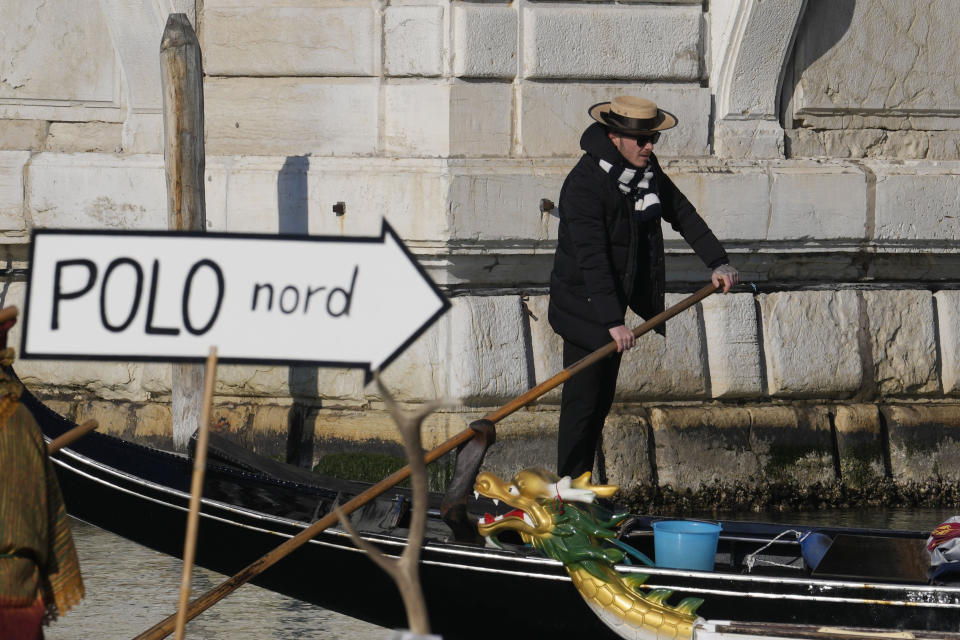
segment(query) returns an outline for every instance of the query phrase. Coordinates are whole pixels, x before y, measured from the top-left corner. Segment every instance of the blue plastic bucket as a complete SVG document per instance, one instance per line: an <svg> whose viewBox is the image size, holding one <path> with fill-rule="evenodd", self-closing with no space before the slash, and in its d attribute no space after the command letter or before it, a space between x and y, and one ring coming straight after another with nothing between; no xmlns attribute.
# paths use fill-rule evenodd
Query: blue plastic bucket
<svg viewBox="0 0 960 640"><path fill-rule="evenodd" d="M697 521L659 521L653 523L656 567L709 571L713 570L721 525Z"/></svg>

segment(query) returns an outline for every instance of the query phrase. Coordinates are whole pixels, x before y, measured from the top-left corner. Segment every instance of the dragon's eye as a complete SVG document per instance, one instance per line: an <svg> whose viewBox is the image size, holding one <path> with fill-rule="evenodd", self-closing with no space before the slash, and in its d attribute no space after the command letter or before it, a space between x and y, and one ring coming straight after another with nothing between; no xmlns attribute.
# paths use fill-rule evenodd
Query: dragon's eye
<svg viewBox="0 0 960 640"><path fill-rule="evenodd" d="M508 492L512 495L517 496L519 495L519 491L517 487L514 485L510 485L508 488Z"/></svg>

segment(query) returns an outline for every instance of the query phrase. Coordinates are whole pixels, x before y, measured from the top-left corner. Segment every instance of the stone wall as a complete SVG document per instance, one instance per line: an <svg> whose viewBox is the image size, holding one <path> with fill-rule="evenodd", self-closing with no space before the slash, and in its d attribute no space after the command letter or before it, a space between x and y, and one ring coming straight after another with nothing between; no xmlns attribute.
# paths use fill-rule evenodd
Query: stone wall
<svg viewBox="0 0 960 640"><path fill-rule="evenodd" d="M918 4L910 0L630 0L626 1L270 0L103 0L89 11L65 0L50 0L38 9L10 2L0 7L0 61L0 250L3 304L22 304L31 228L46 227L166 228L158 49L167 11L185 11L194 23L204 52L207 222L210 230L375 235L385 215L437 283L453 298L453 309L385 372L385 383L407 404L448 397L452 404L427 421L426 445L436 444L560 369L559 343L546 323L546 293L557 229L556 203L563 178L578 156L588 106L624 92L648 95L680 118L656 148L665 168L725 244L744 280L758 283L758 292L712 297L669 323L667 339L648 335L624 363L617 407L605 430L605 472L611 481L694 487L703 482L784 478L807 484L834 477L861 484L877 477L955 479L960 401L960 281L956 77L937 60L954 59L959 21L949 0ZM221 366L217 386L217 418L223 431L260 451L308 463L357 446L398 453L394 430L376 390L355 370ZM17 367L28 384L71 418L100 417L106 431L169 447L170 367L162 364L22 362ZM488 465L508 475L526 463L553 467L558 396L556 391L504 421ZM677 234L666 228L670 302L703 286L709 274Z"/></svg>
<svg viewBox="0 0 960 640"><path fill-rule="evenodd" d="M960 159L960 94L955 70L942 61L956 59L960 51L955 21L956 5L950 0L916 3L899 0L877 0L870 2L819 0L808 3L783 89L790 153L796 156L859 157L952 160ZM848 64L852 60L861 60L859 65Z"/></svg>

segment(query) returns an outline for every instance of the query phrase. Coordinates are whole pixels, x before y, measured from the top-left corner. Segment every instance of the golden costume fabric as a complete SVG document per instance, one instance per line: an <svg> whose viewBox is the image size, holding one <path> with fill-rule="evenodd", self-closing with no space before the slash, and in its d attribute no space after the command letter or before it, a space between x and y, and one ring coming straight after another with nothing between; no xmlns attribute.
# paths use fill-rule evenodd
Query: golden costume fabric
<svg viewBox="0 0 960 640"><path fill-rule="evenodd" d="M0 629L2 638L33 637L23 628L18 636L10 626L32 617L29 612L40 613L48 621L66 613L84 597L84 587L62 497L53 466L47 455L42 433L33 416L18 400L22 387L0 371L0 626L6 625L8 629Z"/></svg>

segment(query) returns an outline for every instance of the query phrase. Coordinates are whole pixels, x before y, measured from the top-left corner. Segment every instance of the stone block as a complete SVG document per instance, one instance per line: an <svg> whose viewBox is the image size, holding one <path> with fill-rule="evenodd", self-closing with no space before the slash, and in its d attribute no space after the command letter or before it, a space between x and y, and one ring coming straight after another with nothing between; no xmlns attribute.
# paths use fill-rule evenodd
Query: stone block
<svg viewBox="0 0 960 640"><path fill-rule="evenodd" d="M44 120L6 119L0 119L0 150L39 150L43 148L49 126L48 122Z"/></svg>
<svg viewBox="0 0 960 640"><path fill-rule="evenodd" d="M447 207L449 186L444 163L434 160L368 158L268 157L213 157L207 162L207 220L210 229L248 232L364 236L380 235L383 216L405 240L434 239L448 234ZM335 215L331 207L338 202L345 202L345 215Z"/></svg>
<svg viewBox="0 0 960 640"><path fill-rule="evenodd" d="M524 334L525 318L518 295L503 296L474 296L454 298L450 313L450 342L445 355L457 354L456 366L447 360L448 397L455 398L466 404L497 404L522 394L532 386L528 373L527 344Z"/></svg>
<svg viewBox="0 0 960 640"><path fill-rule="evenodd" d="M316 404L329 408L348 406L358 406L364 404L364 373L361 369L338 368L321 368L305 366L290 367L261 365L221 365L218 369L216 393L223 396L278 398L292 396L303 402Z"/></svg>
<svg viewBox="0 0 960 640"><path fill-rule="evenodd" d="M351 449L359 444L367 448L373 447L382 448L384 443L395 444L401 443L400 435L392 416L381 406L374 410L360 411L328 410L322 409L312 414L315 443L321 443L321 447L345 448L347 444ZM432 449L467 427L467 423L459 415L440 412L434 412L425 418L421 426L421 438L424 449ZM405 407L401 405L401 410L409 413L422 407ZM388 384L389 391L395 390Z"/></svg>
<svg viewBox="0 0 960 640"><path fill-rule="evenodd" d="M128 434L133 425L134 409L129 403L118 403L99 401L79 402L76 412L76 422L80 424L90 419L95 419L98 423L97 432L117 436Z"/></svg>
<svg viewBox="0 0 960 640"><path fill-rule="evenodd" d="M445 82L414 82L384 85L384 149L387 154L396 156L443 157L450 153L450 85Z"/></svg>
<svg viewBox="0 0 960 640"><path fill-rule="evenodd" d="M563 339L555 333L549 323L548 318L549 295L540 295L527 298L524 303L527 310L527 320L530 328L531 356L536 384L539 384L549 379L563 369ZM562 385L542 396L539 402L544 403L559 404L562 389Z"/></svg>
<svg viewBox="0 0 960 640"><path fill-rule="evenodd" d="M748 120L718 119L714 127L714 145L716 155L724 159L739 160L784 158L784 140L784 131L778 122L766 120Z"/></svg>
<svg viewBox="0 0 960 640"><path fill-rule="evenodd" d="M865 488L881 480L885 477L883 436L881 430L879 411L876 405L841 405L836 408L834 423L836 434L841 478L848 487Z"/></svg>
<svg viewBox="0 0 960 640"><path fill-rule="evenodd" d="M31 387L78 391L87 393L103 399L122 401L134 401L146 399L146 395L140 384L140 376L141 364L128 362L59 361L51 360L18 360L16 364L17 371L24 383ZM19 351L19 343L10 342L16 344Z"/></svg>
<svg viewBox="0 0 960 640"><path fill-rule="evenodd" d="M605 469L606 483L616 485L625 490L641 485L650 485L653 481L649 435L649 423L645 418L627 413L612 412L607 418L602 432L602 447ZM597 476L603 475L598 471Z"/></svg>
<svg viewBox="0 0 960 640"><path fill-rule="evenodd" d="M27 188L31 218L37 227L66 228L167 229L167 205L166 188L162 156L153 155L69 154L43 153L34 156L29 168Z"/></svg>
<svg viewBox="0 0 960 640"><path fill-rule="evenodd" d="M871 339L875 381L881 395L918 395L939 393L940 389L937 367L937 355L933 301L930 291L863 291L869 327L868 334Z"/></svg>
<svg viewBox="0 0 960 640"><path fill-rule="evenodd" d="M509 156L512 141L512 127L514 90L512 84L500 84L485 82L456 81L451 87L450 104L450 129L449 156L479 157L488 156Z"/></svg>
<svg viewBox="0 0 960 640"><path fill-rule="evenodd" d="M134 410L134 438L165 437L172 437L172 414L169 404L147 404Z"/></svg>
<svg viewBox="0 0 960 640"><path fill-rule="evenodd" d="M954 162L927 163L922 162L906 162L897 165L882 163L872 163L868 166L876 175L876 207L874 240L881 242L915 241L920 240L955 241L960 235L960 216L956 215L957 183L960 173L960 163Z"/></svg>
<svg viewBox="0 0 960 640"><path fill-rule="evenodd" d="M944 393L954 395L960 394L960 291L943 290L935 293L934 297L936 306L940 361L942 385Z"/></svg>
<svg viewBox="0 0 960 640"><path fill-rule="evenodd" d="M657 146L657 156L709 156L710 93L708 88L679 84L609 84L554 82L522 83L519 90L519 120L518 133L522 154L530 156L559 156L568 158L581 155L579 141L583 132L593 121L588 115L589 107L600 102L608 101L618 95L640 95L655 101L658 105L674 114L678 119L678 126L664 133Z"/></svg>
<svg viewBox="0 0 960 640"><path fill-rule="evenodd" d="M0 231L7 231L26 230L23 208L24 204L24 167L31 155L29 151L0 151Z"/></svg>
<svg viewBox="0 0 960 640"><path fill-rule="evenodd" d="M384 88L385 109L384 124L384 145L386 154L407 157L427 157L508 155L511 143L512 86L508 84L457 82L451 83L445 81L388 84Z"/></svg>
<svg viewBox="0 0 960 640"><path fill-rule="evenodd" d="M714 233L722 242L733 241L753 241L766 239L770 208L770 179L765 167L757 164L739 165L732 163L717 164L677 161L664 164L664 171L697 209ZM665 241L687 247L681 236L667 223L662 224Z"/></svg>
<svg viewBox="0 0 960 640"><path fill-rule="evenodd" d="M711 396L716 397L758 397L765 391L762 371L755 301L752 294L712 295L702 301L702 306L706 344L708 353Z"/></svg>
<svg viewBox="0 0 960 640"><path fill-rule="evenodd" d="M653 408L650 415L656 454L658 480L661 485L670 485L676 489L696 488L716 482L754 484L764 480L814 482L822 481L833 472L829 462L831 450L829 428L818 421L802 420L794 409L787 407L763 407L731 408Z"/></svg>
<svg viewBox="0 0 960 640"><path fill-rule="evenodd" d="M104 152L113 153L122 151L122 131L123 125L119 123L93 122L78 123L66 122L52 122L49 127L49 131L44 147L46 151L61 152Z"/></svg>
<svg viewBox="0 0 960 640"><path fill-rule="evenodd" d="M488 4L455 3L453 14L453 75L460 77L513 79L517 73L517 55L518 17L516 8L512 6L492 6Z"/></svg>
<svg viewBox="0 0 960 640"><path fill-rule="evenodd" d="M380 235L383 216L404 240L434 240L449 235L448 208L448 184L443 163L432 160L380 159L326 159L310 158L310 169L307 188L309 229L311 234L330 235ZM346 211L343 216L336 215L331 208L338 202L345 202Z"/></svg>
<svg viewBox="0 0 960 640"><path fill-rule="evenodd" d="M206 149L207 155L275 155L290 156L308 154L320 155L371 155L377 152L379 83L376 79L354 78L220 78L207 77L204 83Z"/></svg>
<svg viewBox="0 0 960 640"><path fill-rule="evenodd" d="M441 6L387 6L384 12L384 73L388 76L437 76L443 74L444 60L443 14L445 9Z"/></svg>
<svg viewBox="0 0 960 640"><path fill-rule="evenodd" d="M431 327L387 368L383 377L388 389L401 401L420 402L438 399L474 406L489 404L498 405L523 393L531 386L528 373L527 344L524 334L523 312L518 296L465 296L452 298L452 309ZM372 385L368 390L369 397L377 397L378 392ZM457 360L455 367L449 359L451 354L456 354Z"/></svg>
<svg viewBox="0 0 960 640"><path fill-rule="evenodd" d="M934 406L886 406L881 409L887 421L892 475L899 482L922 482L935 481L960 482L960 406L954 404Z"/></svg>
<svg viewBox="0 0 960 640"><path fill-rule="evenodd" d="M956 159L956 148L952 151L953 157L946 158L951 137L943 135L935 136L939 146L934 155L930 153L934 138L933 132L919 131L891 131L877 128L844 130L814 130L803 128L790 130L784 133L789 141L790 157L866 158L922 159L931 156L940 159Z"/></svg>
<svg viewBox="0 0 960 640"><path fill-rule="evenodd" d="M251 397L272 397L290 395L289 372L287 367L264 365L238 365L222 364L218 366L215 393L219 395Z"/></svg>
<svg viewBox="0 0 960 640"><path fill-rule="evenodd" d="M288 417L290 410L290 406L259 405L253 408L252 430L259 433L262 436L285 438L288 428Z"/></svg>
<svg viewBox="0 0 960 640"><path fill-rule="evenodd" d="M540 200L545 198L557 203L566 167L560 166L542 167L540 171L532 172L510 167L506 168L474 164L457 166L452 172L449 195L450 233L451 238L463 241L549 241L556 238L559 217L540 211Z"/></svg>
<svg viewBox="0 0 960 640"><path fill-rule="evenodd" d="M378 13L379 2L354 2L347 6L259 6L256 2L238 7L204 7L202 42L205 74L215 76L374 76L380 73L380 19Z"/></svg>
<svg viewBox="0 0 960 640"><path fill-rule="evenodd" d="M296 177L301 183L300 188L292 188L290 174L287 170L287 158L273 156L269 157L237 158L214 156L207 161L207 221L217 220L224 230L232 232L267 233L278 233L283 226L285 232L294 233L292 218L299 219L303 217L305 205L302 201L307 192L308 172L298 172ZM299 165L301 158L297 155L293 160ZM309 159L303 157L303 162L309 167ZM282 220L280 210L285 212ZM301 228L300 233L306 232Z"/></svg>
<svg viewBox="0 0 960 640"><path fill-rule="evenodd" d="M652 331L639 338L634 348L629 350L622 358L617 385L617 401L655 400L704 398L708 395L707 384L708 369L705 338L703 333L702 312L700 304L670 319L666 325L666 338ZM643 321L629 310L624 324L629 327L634 327ZM676 294L666 294L666 307L679 302L687 296Z"/></svg>
<svg viewBox="0 0 960 640"><path fill-rule="evenodd" d="M216 402L211 413L211 429L222 435L232 435L242 441L243 434L248 431L251 425L251 418L255 413L256 405L235 403L224 404Z"/></svg>
<svg viewBox="0 0 960 640"><path fill-rule="evenodd" d="M172 365L163 363L143 363L141 378L141 388L152 397L163 396L169 401L171 392L172 382Z"/></svg>
<svg viewBox="0 0 960 640"><path fill-rule="evenodd" d="M863 376L859 347L860 301L856 291L805 291L759 295L768 391L769 395L800 397L833 397L850 395L861 387Z"/></svg>
<svg viewBox="0 0 960 640"><path fill-rule="evenodd" d="M933 160L943 160L954 161L960 159L960 132L956 131L947 131L943 132L928 132L929 144L926 158Z"/></svg>
<svg viewBox="0 0 960 640"><path fill-rule="evenodd" d="M842 8L834 3L811 3L803 16L805 28L799 30L794 47L797 89L793 107L800 112L920 113L955 113L960 107L960 97L954 89L954 75L939 61L955 59L960 55L960 41L956 38L955 3L950 0L932 0L920 3L897 0L878 0L867 3L852 3ZM864 72L863 63L866 59L871 61L869 72ZM875 51L885 55L874 56Z"/></svg>
<svg viewBox="0 0 960 640"><path fill-rule="evenodd" d="M810 240L864 239L866 232L866 210L867 206L866 177L863 172L852 166L800 166L792 164L776 166L772 169L771 197L771 217L767 232L767 240Z"/></svg>
<svg viewBox="0 0 960 640"><path fill-rule="evenodd" d="M450 338L452 310L442 316L412 343L382 372L381 378L385 386L398 402L422 403L437 400L455 402L457 398L451 397L448 391L447 380L451 370L450 354L458 352L451 349ZM379 398L379 391L375 385L368 385L366 392L368 397Z"/></svg>
<svg viewBox="0 0 960 640"><path fill-rule="evenodd" d="M577 79L696 81L701 78L701 31L702 13L699 7L689 7L545 6L531 5L524 8L523 33L523 76L530 79L564 78Z"/></svg>
<svg viewBox="0 0 960 640"><path fill-rule="evenodd" d="M5 25L4 36L0 41L0 99L5 102L76 101L112 103L117 95L115 84L119 79L114 44L109 36L102 8L78 5L67 0L56 0L38 5L31 3L4 3L0 10L0 24Z"/></svg>
<svg viewBox="0 0 960 640"><path fill-rule="evenodd" d="M320 398L322 406L331 408L352 407L361 405L365 403L364 388L365 371L358 369L326 368L319 369L301 368L305 370L306 380L302 383L305 390L309 388L309 383L314 383L316 397ZM297 389L297 377L295 371L292 378L294 384L292 388Z"/></svg>

